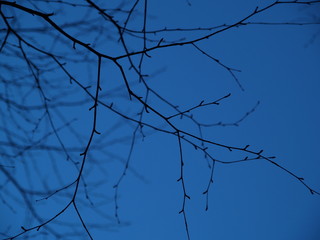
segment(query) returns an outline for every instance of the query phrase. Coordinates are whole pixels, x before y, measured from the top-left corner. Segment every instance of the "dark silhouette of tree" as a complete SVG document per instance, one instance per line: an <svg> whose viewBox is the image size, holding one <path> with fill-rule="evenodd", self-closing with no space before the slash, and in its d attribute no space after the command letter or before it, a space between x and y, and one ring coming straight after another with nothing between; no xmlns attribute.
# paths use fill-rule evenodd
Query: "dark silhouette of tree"
<svg viewBox="0 0 320 240"><path fill-rule="evenodd" d="M240 70L232 67L202 48L201 43L231 30L254 25L303 25L318 24L317 19L300 22L275 21L271 19L263 21L258 17L268 14L278 7L289 8L302 5L310 8L317 7L320 1L268 1L225 23L203 27L153 27L154 18L149 13L149 1L141 0L112 3L105 1L50 1L42 0L4 1L0 0L1 30L0 126L1 186L0 198L5 208L22 216L16 225L1 230L2 239L34 239L38 236L46 236L50 239L95 239L94 230L110 231L130 224L122 220L120 196L128 172L144 182L144 169L136 168L132 162L134 150L144 138L154 135L168 135L175 139L180 168L177 174L182 191L180 213L185 227L186 239L190 239L187 207L190 198L188 191L188 179L185 172L185 151L191 147L206 159L209 175L204 194L206 211L210 204L209 194L213 185L215 164L235 164L245 162L264 161L280 169L291 178L301 184L312 194L320 194L308 185L303 178L280 164L270 155L247 145L236 146L206 138L205 131L215 126L238 126L250 116L259 107L259 101L235 121L203 123L197 116L198 111L204 112L229 100L231 93L222 94L212 99L193 99L194 105L177 106L177 101L163 96L151 79L165 71L161 65L154 69L152 57L160 52L183 47L186 53L195 51L228 73L240 92L245 90L239 75ZM215 157L215 150L230 152L230 158L222 159ZM103 211L103 206L113 204L113 213ZM108 168L110 161L122 164L113 169ZM187 0L186 4L192 9L192 2ZM114 188L106 187L111 181Z"/></svg>

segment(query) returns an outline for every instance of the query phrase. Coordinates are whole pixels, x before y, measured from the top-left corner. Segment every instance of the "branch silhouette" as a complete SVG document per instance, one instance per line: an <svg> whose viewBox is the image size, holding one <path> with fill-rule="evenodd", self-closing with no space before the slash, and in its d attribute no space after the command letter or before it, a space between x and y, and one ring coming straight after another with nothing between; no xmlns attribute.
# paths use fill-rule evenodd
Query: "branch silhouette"
<svg viewBox="0 0 320 240"><path fill-rule="evenodd" d="M246 162L265 161L280 169L306 188L312 194L320 194L292 170L275 161L275 157L261 151L252 150L249 145L239 147L205 137L205 133L209 128L239 126L255 113L259 105L259 101L235 121L204 123L198 113L206 113L207 109L221 108L226 101L232 101L233 94L226 92L210 99L192 99L193 104L181 106L157 89L148 74L150 60L160 51L170 51L177 47L189 47L230 74L241 92L245 90L240 75L241 70L231 67L200 44L232 29L266 25L277 26L303 26L320 24L319 22L258 21L254 18L273 11L277 6L318 5L320 1L276 1L262 7L257 7L233 22L202 27L162 27L153 28L149 13L150 5L149 0L123 1L116 7L105 8L106 3L88 0L75 3L64 1L0 1L1 33L0 55L4 62L2 66L0 100L1 130L0 145L0 170L4 178L0 186L4 193L0 193L0 198L9 211L17 211L22 206L28 209L30 221L25 221L18 230L14 228L1 233L7 240L32 237L42 231L57 239L84 237L95 240L94 229L109 230L106 226L115 225L117 229L127 224L122 218L121 192L129 172L141 181L144 169L135 169L134 152L138 145L138 141L157 134L173 137L177 142L177 151L179 166L178 179L182 192L181 213L187 239L191 240L192 232L187 210L190 197L188 186L189 179L186 170L187 148L191 146L195 151L200 151L208 163L209 179L203 192L205 199L205 210L209 210L209 193L213 184L216 164L230 165ZM233 160L218 159L212 153L216 148L240 154ZM39 209L50 201L56 202L57 209L51 209L44 215ZM104 190L108 171L117 176L111 181L113 189ZM119 161L120 169L111 170L106 167L108 161ZM111 203L113 207L113 214L104 213L99 207ZM99 226L100 221L89 215L91 210L107 224ZM69 11L82 18L68 20ZM78 225L67 224L68 213ZM116 150L109 152L113 144ZM59 227L68 230L60 232ZM106 192L112 196L107 198Z"/></svg>

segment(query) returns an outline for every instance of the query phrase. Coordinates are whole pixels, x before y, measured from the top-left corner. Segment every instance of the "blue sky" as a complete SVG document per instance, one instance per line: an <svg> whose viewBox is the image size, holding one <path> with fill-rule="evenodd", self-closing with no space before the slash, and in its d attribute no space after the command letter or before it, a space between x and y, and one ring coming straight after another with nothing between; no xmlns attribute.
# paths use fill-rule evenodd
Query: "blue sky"
<svg viewBox="0 0 320 240"><path fill-rule="evenodd" d="M241 90L228 71L189 45L152 51L142 67L150 76L147 80L151 87L182 110L197 105L203 100L210 102L231 93L230 97L222 101L220 105L204 107L193 111L194 117L203 123L234 123L260 102L255 111L238 126L218 126L203 128L204 138L230 146L245 147L248 143L254 152L263 149L266 156L276 156L276 162L300 177L313 189L320 191L318 146L320 133L320 111L318 106L320 85L320 62L319 25L296 26L282 25L248 25L228 30L196 45L228 66L241 70L237 76L245 90ZM187 239L182 215L178 213L182 208L183 190L178 180L180 173L179 147L176 137L144 129L146 136L143 141L139 134L133 151L129 170L119 189L119 213L121 224L117 225L114 216L114 185L122 172L123 164L129 153L131 137L134 125L100 107L98 114L98 129L103 133L95 138L93 144L98 148L91 150L84 176L94 207L86 200L82 186L79 195L80 209L94 239L153 239ZM208 164L202 153L182 141L186 189L191 198L186 204L186 212L191 239L300 240L316 240L320 238L319 225L320 219L319 196L311 194L299 181L275 166L262 160L233 164L215 164L213 181L209 194L209 210L205 211L205 197L202 193L206 188L210 175ZM266 6L267 1L231 1L217 2L205 0L191 1L190 7L185 0L174 1L149 1L147 29L208 27L233 23L249 14L258 6ZM77 171L70 161L66 163L64 153L43 153L35 151L18 160L6 159L5 163L15 165L14 177L28 188L46 190L56 189L69 183L76 177ZM77 119L71 126L80 135L79 139L68 130L62 130L60 134L66 145L84 147L91 130L92 112L86 111L92 104L88 102L80 106L52 110L52 115L57 127L64 122L62 115L68 120ZM110 62L103 60L102 65L102 84L104 100L133 117L141 107L138 103L129 101L118 71ZM25 206L14 201L15 194L19 199L19 193L9 183L2 197L11 192L13 197L5 197L14 208L14 212L1 203L3 229L10 226L9 233L14 234L20 231L20 226L31 226L38 222L25 217ZM316 8L296 7L287 5L276 7L250 20L269 22L311 22ZM68 202L72 192L72 187L64 193L39 203L34 200L45 196L29 196L43 220L52 216ZM46 92L57 102L88 98L73 85L66 84L63 74L54 72L44 76L55 84L64 86L65 95L59 98L57 89ZM67 63L70 70L83 84L93 84L96 75L95 58L88 54L89 62ZM52 225L57 232L66 231L67 223L74 223L78 232L87 237L71 207ZM210 147L208 151L217 159L231 161L243 158L243 154L216 147ZM174 40L183 37L190 39L208 33L204 32L181 32L163 35L166 40ZM198 134L198 128L187 118L173 120L180 128ZM135 74L126 69L130 81L135 91L142 95L144 91ZM154 97L150 97L149 104L169 115L174 112ZM151 114L145 114L145 121L169 129L162 120ZM97 48L116 55L118 49L100 43ZM40 138L50 125L46 119L35 136ZM129 27L141 29L141 18L137 16ZM49 36L32 36L47 49L46 40ZM52 235L31 235L33 239L54 239ZM133 50L142 43L136 39L132 39L129 45ZM36 104L40 96L31 94L28 101ZM45 143L59 145L53 136ZM71 154L79 162L79 151ZM22 100L17 91L12 99ZM13 77L6 72L1 79ZM93 224L102 224L103 228L96 228ZM79 35L84 39L92 37L88 35ZM155 39L161 39L158 35L149 35ZM74 19L83 14L76 12ZM7 139L3 132L0 140ZM54 51L61 52L65 47L57 50L53 47ZM6 106L1 103L1 112ZM7 178L2 175L2 184ZM37 118L39 113L35 112L33 117ZM129 66L125 60L120 63ZM65 19L56 17L58 22ZM37 165L41 170L32 168ZM1 62L6 60L1 55ZM120 91L113 90L120 86ZM71 49L65 51L70 54Z"/></svg>

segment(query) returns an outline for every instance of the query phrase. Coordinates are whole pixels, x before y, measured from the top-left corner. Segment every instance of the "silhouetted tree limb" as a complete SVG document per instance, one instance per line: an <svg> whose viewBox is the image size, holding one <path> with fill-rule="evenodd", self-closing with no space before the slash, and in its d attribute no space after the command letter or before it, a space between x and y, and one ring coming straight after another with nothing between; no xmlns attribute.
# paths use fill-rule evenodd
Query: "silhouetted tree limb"
<svg viewBox="0 0 320 240"><path fill-rule="evenodd" d="M27 237L43 229L57 239L84 236L75 226L66 224L62 219L72 211L89 239L94 239L91 229L114 225L114 218L119 226L127 224L121 220L119 198L124 179L129 171L135 172L135 176L139 178L141 169L135 170L132 164L133 153L138 140L152 134L159 133L174 137L177 141L180 169L178 181L181 185L182 193L182 202L180 212L183 216L187 239L191 238L186 206L190 198L186 183L189 179L185 176L185 146L191 146L208 160L209 179L203 193L206 199L206 211L209 206L209 193L214 182L214 171L216 164L236 164L246 162L265 161L280 169L299 182L312 194L320 194L306 183L304 179L280 164L262 150L254 150L248 145L239 147L205 138L203 132L204 128L222 126L238 126L257 110L259 100L254 106L233 122L216 121L207 124L199 120L196 113L220 105L231 98L231 93L223 94L213 99L195 100L193 105L179 107L149 84L146 63L152 59L150 55L162 50L189 46L228 72L241 90L245 90L238 75L240 70L232 67L207 51L198 44L232 29L247 27L253 25L286 25L302 26L320 23L318 22L275 22L255 21L254 18L281 5L318 5L320 1L276 1L262 7L257 7L231 24L224 24L208 27L172 28L153 28L149 25L148 0L129 2L124 1L115 8L105 8L106 3L88 0L79 2L59 1L0 1L1 28L0 32L3 36L0 47L1 58L6 60L2 66L0 101L1 124L0 131L4 133L0 138L0 171L4 177L0 186L7 193L12 191L11 195L0 194L3 204L13 211L19 204L27 208L32 220L18 230L4 232L5 239L16 239L21 236ZM102 205L112 202L114 206L114 217L109 214L102 214L96 207L97 198L89 187L101 187L104 181L99 178L106 173L104 165L107 157L120 160L123 165L113 186L112 197L108 200L105 195L100 196ZM44 218L33 204L42 203L53 199L58 202L59 209L54 209ZM217 159L211 152L216 148L238 153L239 157L229 160ZM100 225L83 213L88 209L92 209L110 224ZM129 146L124 159L121 152L108 153L106 148L114 144ZM66 21L69 8L76 14L86 11L88 18ZM90 75L85 82L78 71L85 62L90 69L86 71ZM72 111L78 111L80 117L85 118L86 125L74 127L77 121ZM108 86L110 78L119 80L117 89ZM141 18L139 24L130 25L137 11ZM19 161L24 165L23 176L19 175L16 165ZM70 230L66 234L57 230L54 226L66 227ZM96 174L99 181L89 182L90 174ZM196 134L188 124L183 124L186 118L197 130ZM26 27L24 23L28 17L32 17L33 22ZM80 33L76 30L86 26L90 31ZM107 28L111 36L104 38L102 33ZM61 172L67 166L68 176L61 176ZM127 133L122 137L117 128ZM47 163L38 163L42 159L48 160ZM187 36L188 32L197 35ZM167 34L172 34L172 40Z"/></svg>

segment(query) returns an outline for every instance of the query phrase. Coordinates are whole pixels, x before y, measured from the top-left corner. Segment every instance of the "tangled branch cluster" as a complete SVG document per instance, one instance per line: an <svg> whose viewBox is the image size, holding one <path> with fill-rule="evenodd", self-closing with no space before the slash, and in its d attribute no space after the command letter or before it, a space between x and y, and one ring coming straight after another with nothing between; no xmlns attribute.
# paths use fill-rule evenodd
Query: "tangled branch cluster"
<svg viewBox="0 0 320 240"><path fill-rule="evenodd" d="M209 205L209 194L213 181L215 164L233 164L250 161L265 161L284 171L303 185L313 194L320 194L305 183L304 179L277 163L274 158L264 154L263 150L255 151L248 146L234 146L206 139L203 134L205 128L215 126L237 126L258 108L259 102L249 111L236 121L231 123L218 122L205 124L198 120L194 112L221 104L229 98L232 94L225 94L213 100L203 101L190 107L179 107L162 95L149 84L150 75L145 74L146 64L152 60L151 56L164 49L189 46L228 72L240 89L245 90L237 75L240 70L230 67L201 48L198 43L208 40L231 29L260 24L298 25L317 24L306 22L285 22L281 23L263 22L255 22L254 18L281 5L317 5L320 1L276 1L268 5L253 9L251 13L230 24L225 24L204 28L170 28L154 29L148 25L148 0L125 1L113 8L106 7L108 3L101 1L48 1L42 0L14 1L4 1L0 0L1 28L1 56L0 127L1 135L0 140L1 200L7 208L16 211L18 204L26 209L28 224L14 230L8 229L2 233L5 239L15 239L21 236L34 236L43 232L59 239L83 236L83 228L90 239L95 239L90 230L97 228L115 228L126 225L119 219L119 195L123 181L128 171L141 178L139 174L130 163L137 140L158 132L175 137L180 158L180 171L178 180L182 188L182 204L180 213L183 217L187 238L190 239L189 229L186 207L190 198L186 185L184 147L191 146L207 159L210 175L204 194L206 198L206 211ZM109 157L123 162L123 169L113 187L113 197L90 192L92 187L97 188L105 183L104 161ZM81 211L89 208L112 223L105 226L90 224L91 219L86 219ZM221 160L213 156L212 151L216 147L232 152L237 152L244 157L234 160ZM128 156L124 159L107 149L112 145L119 143L129 146ZM58 207L47 211L46 218L39 214L45 203L54 199L58 202ZM104 204L114 203L114 215L103 215L97 206ZM68 226L63 220L69 214L80 221L82 229L77 224ZM195 134L182 123L186 118L198 130ZM77 125L76 115L82 117L87 124ZM93 182L87 183L87 179L93 174L98 178ZM62 233L54 228L55 223L67 231ZM69 174L61 174L63 168L68 168ZM107 138L112 132L118 137L111 139ZM143 26L140 31L130 26ZM177 41L170 36L182 36ZM129 133L120 137L119 131ZM86 69L86 77L80 69Z"/></svg>

